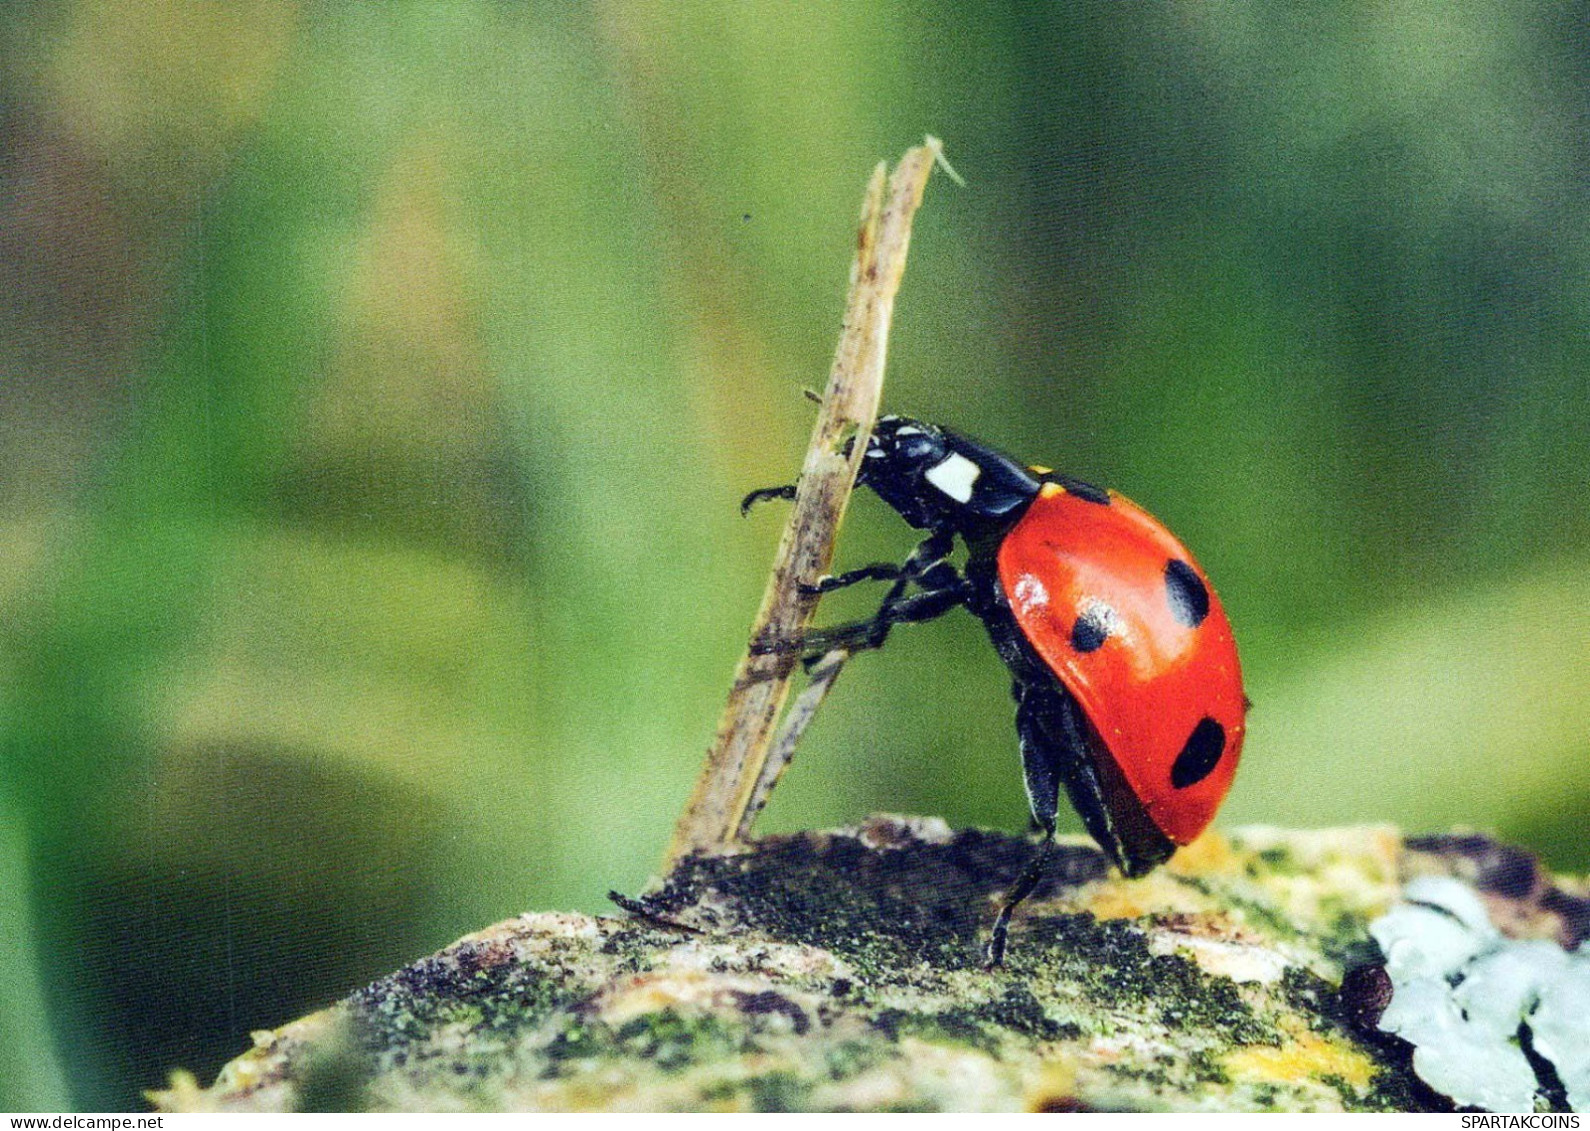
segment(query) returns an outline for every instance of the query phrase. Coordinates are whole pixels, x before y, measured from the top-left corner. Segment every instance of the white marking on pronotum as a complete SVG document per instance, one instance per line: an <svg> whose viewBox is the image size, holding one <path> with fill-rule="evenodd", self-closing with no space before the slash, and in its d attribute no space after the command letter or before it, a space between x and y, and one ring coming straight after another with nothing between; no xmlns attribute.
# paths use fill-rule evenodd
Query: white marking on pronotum
<svg viewBox="0 0 1590 1131"><path fill-rule="evenodd" d="M922 428L911 425L907 425L897 428L895 434L899 436L922 435L926 433Z"/></svg>
<svg viewBox="0 0 1590 1131"><path fill-rule="evenodd" d="M977 464L958 453L951 453L948 457L927 471L925 477L929 483L957 502L966 503L971 499L973 487L981 472Z"/></svg>

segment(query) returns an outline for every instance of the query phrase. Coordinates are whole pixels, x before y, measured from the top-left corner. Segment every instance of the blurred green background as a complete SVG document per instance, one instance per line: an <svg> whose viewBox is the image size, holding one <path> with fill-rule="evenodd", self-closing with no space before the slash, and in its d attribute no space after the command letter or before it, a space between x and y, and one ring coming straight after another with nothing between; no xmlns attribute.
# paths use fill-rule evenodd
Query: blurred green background
<svg viewBox="0 0 1590 1131"><path fill-rule="evenodd" d="M208 1076L258 1028L277 1025L469 930L529 908L603 909L606 889L637 890L657 863L710 737L779 532L778 507L739 519L741 493L792 476L834 344L860 194L872 164L936 132L969 185L931 184L898 309L885 407L956 425L1015 453L1118 488L1167 520L1215 577L1238 632L1256 710L1226 822L1477 824L1532 846L1565 870L1590 867L1590 491L1589 12L1584 4L1162 5L351 3L70 0L8 6L0 47L0 1108L130 1108L176 1064ZM1026 826L1005 675L977 625L964 616L906 630L847 674L766 816L771 830L844 823L881 808L1016 829ZM840 561L900 557L911 533L872 498L853 506ZM826 615L859 615L867 597L847 594Z"/></svg>

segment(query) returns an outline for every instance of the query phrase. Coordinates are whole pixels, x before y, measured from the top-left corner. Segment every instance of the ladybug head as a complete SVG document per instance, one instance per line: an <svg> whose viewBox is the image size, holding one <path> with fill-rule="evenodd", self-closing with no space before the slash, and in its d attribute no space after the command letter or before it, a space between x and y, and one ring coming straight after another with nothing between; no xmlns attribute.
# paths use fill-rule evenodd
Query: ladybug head
<svg viewBox="0 0 1590 1131"><path fill-rule="evenodd" d="M967 482L965 490L953 487L951 492L931 487L928 476L954 458L942 428L900 416L886 415L877 419L856 481L869 487L915 528L932 528L944 525L959 495L963 503L970 495L971 476L975 480L976 466L961 458L966 467L960 477Z"/></svg>
<svg viewBox="0 0 1590 1131"><path fill-rule="evenodd" d="M1009 516L1013 510L1031 500L1039 484L1027 471L993 450L939 426L904 417L889 415L879 418L871 435L857 481L871 488L909 524L920 529L954 529L967 533Z"/></svg>

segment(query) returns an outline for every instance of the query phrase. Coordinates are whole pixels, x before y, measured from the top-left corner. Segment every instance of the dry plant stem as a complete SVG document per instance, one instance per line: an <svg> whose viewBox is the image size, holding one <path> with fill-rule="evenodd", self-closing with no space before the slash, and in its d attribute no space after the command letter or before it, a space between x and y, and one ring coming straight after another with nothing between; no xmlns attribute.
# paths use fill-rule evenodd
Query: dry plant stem
<svg viewBox="0 0 1590 1131"><path fill-rule="evenodd" d="M748 840L754 823L791 761L802 736L841 673L851 654L848 649L837 649L826 654L811 671L809 684L802 690L786 713L755 783L748 805L741 815L736 833L739 840Z"/></svg>
<svg viewBox="0 0 1590 1131"><path fill-rule="evenodd" d="M904 271L912 221L934 164L941 160L941 144L932 137L906 152L886 183L883 163L874 170L863 206L844 322L829 381L807 451L795 498L745 656L741 660L711 749L670 847L669 865L692 851L727 848L746 834L758 799L763 803L782 767L768 765L776 727L799 654L787 645L798 640L815 610L816 598L800 592L799 582L813 582L827 571L842 518L879 404L893 303ZM843 446L851 435L857 438L847 459Z"/></svg>

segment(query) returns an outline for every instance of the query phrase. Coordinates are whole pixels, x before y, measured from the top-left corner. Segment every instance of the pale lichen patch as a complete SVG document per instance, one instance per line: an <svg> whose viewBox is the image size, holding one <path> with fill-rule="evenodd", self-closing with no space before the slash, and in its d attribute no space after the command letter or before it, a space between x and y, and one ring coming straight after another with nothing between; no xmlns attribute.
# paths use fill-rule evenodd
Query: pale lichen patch
<svg viewBox="0 0 1590 1131"><path fill-rule="evenodd" d="M1290 964L1286 955L1275 950L1164 930L1154 930L1149 937L1150 952L1156 954L1177 954L1193 960L1206 974L1229 978L1234 982L1271 984L1280 981Z"/></svg>
<svg viewBox="0 0 1590 1131"><path fill-rule="evenodd" d="M1379 946L1393 992L1378 1021L1379 1028L1413 1044L1413 1068L1428 1085L1460 1104L1500 1112L1528 1112L1562 1105L1576 1112L1590 1111L1590 1057L1583 1040L1584 1018L1590 1007L1590 957L1542 939L1507 940L1494 924L1478 892L1451 876L1418 875L1403 888L1404 901L1369 925Z"/></svg>

